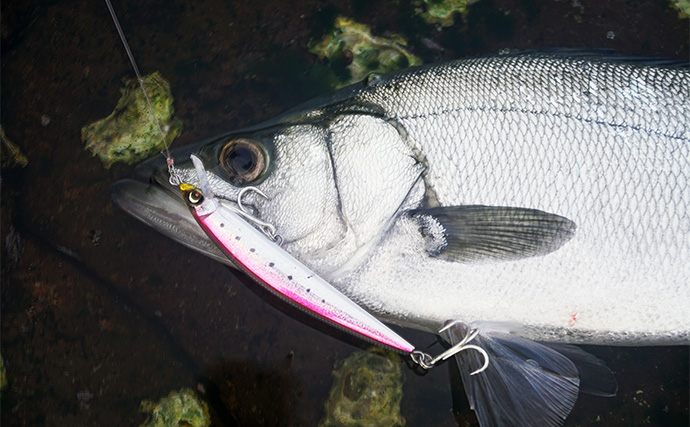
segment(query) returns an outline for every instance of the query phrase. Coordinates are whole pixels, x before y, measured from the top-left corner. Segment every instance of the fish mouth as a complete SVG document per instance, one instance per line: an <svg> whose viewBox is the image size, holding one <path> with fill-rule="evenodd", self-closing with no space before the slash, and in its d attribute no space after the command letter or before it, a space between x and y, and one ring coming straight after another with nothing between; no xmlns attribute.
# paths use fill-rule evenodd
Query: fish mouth
<svg viewBox="0 0 690 427"><path fill-rule="evenodd" d="M155 156L135 166L136 179L126 179L116 182L111 188L111 198L124 211L166 236L213 259L230 266L235 267L230 260L205 233L195 220L177 185L171 184L167 161L164 156ZM172 151L169 155L174 160L178 172L194 170L190 156L194 154L207 160L210 165L214 163L212 157L203 154L204 147L211 146L232 136L235 132L228 132ZM231 203L236 202L218 197Z"/></svg>
<svg viewBox="0 0 690 427"><path fill-rule="evenodd" d="M169 182L167 171L167 166L158 166L159 161L155 159L144 162L137 167L137 174L143 178L149 174L149 183L133 179L126 179L116 182L111 188L111 196L114 202L124 211L166 236L190 248L227 265L233 266L232 262L223 254L198 224L192 215L190 209L184 201L180 190Z"/></svg>

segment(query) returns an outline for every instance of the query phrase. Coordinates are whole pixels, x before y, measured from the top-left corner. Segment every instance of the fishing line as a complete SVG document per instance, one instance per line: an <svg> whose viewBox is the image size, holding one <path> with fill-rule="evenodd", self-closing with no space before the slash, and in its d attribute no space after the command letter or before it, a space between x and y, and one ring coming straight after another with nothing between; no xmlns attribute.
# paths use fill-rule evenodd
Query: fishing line
<svg viewBox="0 0 690 427"><path fill-rule="evenodd" d="M110 0L105 0L105 1L124 47L138 81L141 89L144 94L149 111L153 117L163 142L164 148L164 153L170 176L169 181L171 185L179 185L181 180L174 167L174 160L170 154L169 145L166 139L157 117L154 112L147 90L145 89L144 82L132 52L127 41L116 14Z"/></svg>

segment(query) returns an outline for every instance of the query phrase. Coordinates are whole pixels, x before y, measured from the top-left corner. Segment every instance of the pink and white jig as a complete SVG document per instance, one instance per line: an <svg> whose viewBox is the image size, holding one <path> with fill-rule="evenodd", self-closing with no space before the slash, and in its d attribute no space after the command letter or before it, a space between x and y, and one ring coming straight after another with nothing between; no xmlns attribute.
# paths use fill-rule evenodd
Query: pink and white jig
<svg viewBox="0 0 690 427"><path fill-rule="evenodd" d="M209 236L236 265L273 293L325 321L355 335L404 353L411 353L415 347L336 289L283 249L264 233L256 228L244 218L245 213L214 197L207 180L205 171L200 160L192 156L201 184L201 190L187 184L180 184L181 188L196 220Z"/></svg>

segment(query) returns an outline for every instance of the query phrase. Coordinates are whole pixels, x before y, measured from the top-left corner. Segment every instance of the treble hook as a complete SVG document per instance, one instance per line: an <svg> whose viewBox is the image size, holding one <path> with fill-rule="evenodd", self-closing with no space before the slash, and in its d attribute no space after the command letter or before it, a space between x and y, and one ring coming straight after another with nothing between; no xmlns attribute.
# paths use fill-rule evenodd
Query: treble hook
<svg viewBox="0 0 690 427"><path fill-rule="evenodd" d="M256 187L248 186L241 189L237 197L237 204L238 208L237 212L247 219L259 226L266 235L280 245L282 244L282 237L276 234L276 230L273 224L260 220L254 216L250 210L243 204L242 199L247 192L254 192L263 198L268 199L268 196Z"/></svg>
<svg viewBox="0 0 690 427"><path fill-rule="evenodd" d="M248 192L252 191L256 193L265 199L268 199L268 196L256 187L248 186L241 189L237 197L237 204L240 209L247 214L251 214L242 202L242 197Z"/></svg>
<svg viewBox="0 0 690 427"><path fill-rule="evenodd" d="M476 350L484 357L484 365L470 374L472 376L480 373L487 369L489 365L489 355L483 348L468 343L478 335L479 331L475 329L469 332L463 339L462 341L448 349L436 357L433 357L426 353L419 351L412 352L411 356L412 360L423 368L428 370L440 361L445 360L458 353L465 350L470 349ZM443 332L459 321L454 321L440 330L439 333Z"/></svg>

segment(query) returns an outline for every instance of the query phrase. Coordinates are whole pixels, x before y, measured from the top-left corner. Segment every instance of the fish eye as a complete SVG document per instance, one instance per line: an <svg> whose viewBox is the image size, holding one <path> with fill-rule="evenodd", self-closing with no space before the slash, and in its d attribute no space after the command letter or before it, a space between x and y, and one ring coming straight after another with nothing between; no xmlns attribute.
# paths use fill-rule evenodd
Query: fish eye
<svg viewBox="0 0 690 427"><path fill-rule="evenodd" d="M193 205L197 205L203 201L203 196L199 190L193 189L187 193L187 198L189 202Z"/></svg>
<svg viewBox="0 0 690 427"><path fill-rule="evenodd" d="M223 147L220 153L219 160L224 170L240 185L251 183L261 177L266 170L267 160L267 155L261 144L257 141L244 138L229 140Z"/></svg>

